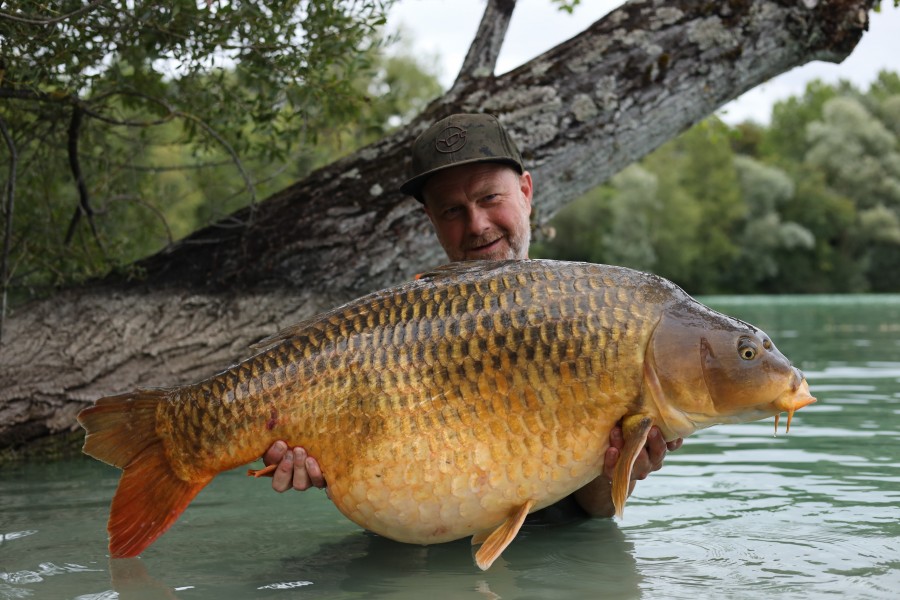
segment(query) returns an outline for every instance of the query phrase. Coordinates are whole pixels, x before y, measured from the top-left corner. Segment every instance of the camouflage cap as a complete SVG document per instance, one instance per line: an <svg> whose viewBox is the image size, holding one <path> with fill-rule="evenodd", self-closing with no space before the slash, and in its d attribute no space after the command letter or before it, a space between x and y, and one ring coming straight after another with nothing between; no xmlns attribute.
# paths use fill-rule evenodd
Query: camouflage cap
<svg viewBox="0 0 900 600"><path fill-rule="evenodd" d="M492 162L507 164L517 170L520 174L524 172L524 167L520 153L506 131L493 115L473 113L469 114L464 113L449 116L432 125L416 139L413 145L410 177L399 189L404 193L416 197L419 201L423 201L422 190L428 178L443 169L466 164Z"/></svg>

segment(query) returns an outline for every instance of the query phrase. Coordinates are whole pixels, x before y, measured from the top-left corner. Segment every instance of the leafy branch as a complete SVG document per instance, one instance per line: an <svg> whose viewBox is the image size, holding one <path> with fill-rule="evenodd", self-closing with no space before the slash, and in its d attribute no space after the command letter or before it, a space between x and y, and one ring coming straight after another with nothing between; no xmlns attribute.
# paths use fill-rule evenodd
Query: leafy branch
<svg viewBox="0 0 900 600"><path fill-rule="evenodd" d="M107 0L94 0L86 5L69 13L64 14L56 17L44 18L26 16L4 12L0 12L0 19L4 19L24 24L41 26L57 24L90 11L102 4Z"/></svg>

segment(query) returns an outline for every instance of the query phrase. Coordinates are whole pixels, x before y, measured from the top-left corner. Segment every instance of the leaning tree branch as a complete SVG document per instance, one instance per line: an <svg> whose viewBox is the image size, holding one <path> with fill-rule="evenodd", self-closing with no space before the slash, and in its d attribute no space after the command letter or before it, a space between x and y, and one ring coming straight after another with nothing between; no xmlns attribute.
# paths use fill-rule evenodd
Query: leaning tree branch
<svg viewBox="0 0 900 600"><path fill-rule="evenodd" d="M455 82L451 88L450 93L456 92L474 79L493 75L503 42L516 4L516 0L489 0L477 31Z"/></svg>

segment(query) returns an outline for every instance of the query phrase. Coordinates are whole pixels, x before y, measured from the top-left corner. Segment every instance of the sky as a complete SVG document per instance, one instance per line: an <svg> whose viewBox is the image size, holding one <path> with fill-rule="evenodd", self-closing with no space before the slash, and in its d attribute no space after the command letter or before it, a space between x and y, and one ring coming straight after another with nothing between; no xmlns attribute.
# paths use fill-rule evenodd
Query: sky
<svg viewBox="0 0 900 600"><path fill-rule="evenodd" d="M718 113L723 120L732 124L747 120L768 123L774 102L802 93L808 82L818 78L830 84L845 78L864 91L881 70L900 71L900 9L894 8L890 0L884 0L882 13L871 13L870 27L849 57L839 64L816 61L789 71L751 90L722 108ZM394 31L400 30L417 55L434 61L439 68L441 82L447 88L454 81L483 14L485 0L401 0L394 5L388 19L388 29ZM550 0L518 0L497 65L497 75L511 70L578 33L622 3L618 0L583 0L572 15L558 10Z"/></svg>

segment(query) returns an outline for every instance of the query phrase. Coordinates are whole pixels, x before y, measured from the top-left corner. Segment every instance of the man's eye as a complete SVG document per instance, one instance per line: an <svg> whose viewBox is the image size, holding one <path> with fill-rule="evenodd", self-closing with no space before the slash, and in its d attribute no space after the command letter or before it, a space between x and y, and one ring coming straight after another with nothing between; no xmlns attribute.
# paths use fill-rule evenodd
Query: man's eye
<svg viewBox="0 0 900 600"><path fill-rule="evenodd" d="M461 213L461 207L457 206L453 206L455 207L450 207L445 209L442 214L446 218L453 218Z"/></svg>

